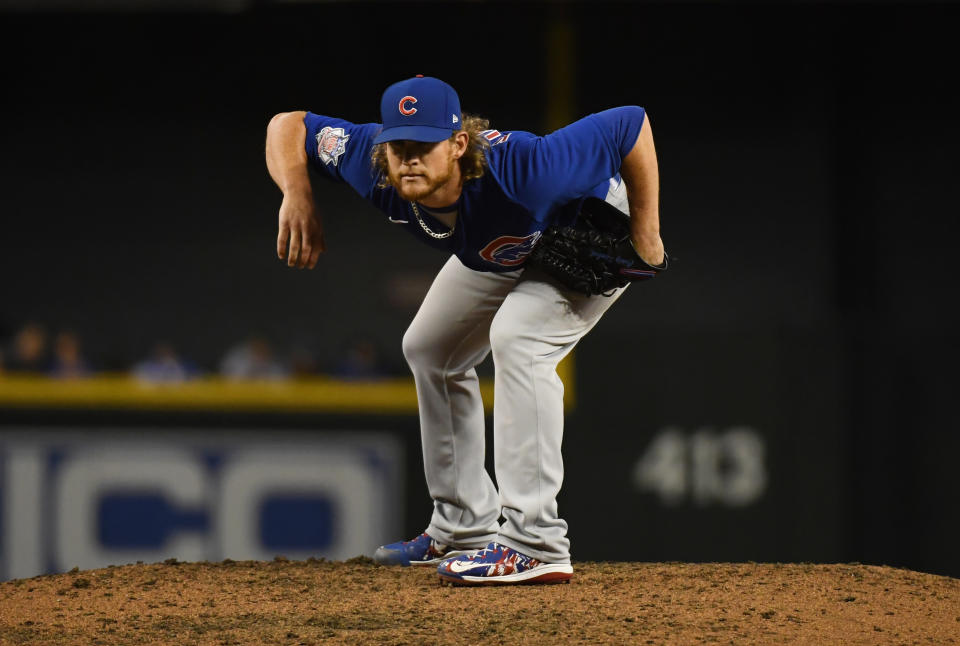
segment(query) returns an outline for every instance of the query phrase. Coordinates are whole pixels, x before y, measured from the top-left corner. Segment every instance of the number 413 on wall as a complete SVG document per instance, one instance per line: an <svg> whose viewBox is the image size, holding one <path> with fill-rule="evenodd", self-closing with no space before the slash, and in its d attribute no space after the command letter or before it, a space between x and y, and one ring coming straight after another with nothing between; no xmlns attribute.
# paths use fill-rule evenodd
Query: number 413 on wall
<svg viewBox="0 0 960 646"><path fill-rule="evenodd" d="M758 501L766 491L768 480L765 459L766 450L764 439L757 430L747 427L735 427L720 432L707 428L688 433L677 427L667 427L657 433L635 464L632 476L635 487L640 491L657 493L664 506L678 506L689 500L700 506L718 504L733 507L744 507Z"/></svg>

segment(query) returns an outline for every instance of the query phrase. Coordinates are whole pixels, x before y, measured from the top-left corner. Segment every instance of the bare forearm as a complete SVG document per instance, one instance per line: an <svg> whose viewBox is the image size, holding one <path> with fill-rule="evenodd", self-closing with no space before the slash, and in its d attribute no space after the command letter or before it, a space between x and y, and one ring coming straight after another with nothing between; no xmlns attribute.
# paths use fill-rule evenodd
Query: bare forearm
<svg viewBox="0 0 960 646"><path fill-rule="evenodd" d="M285 195L296 194L307 196L312 195L307 168L307 158L305 148L306 129L303 120L305 112L299 111L278 114L272 118L267 128L266 151L266 164L271 177Z"/></svg>
<svg viewBox="0 0 960 646"><path fill-rule="evenodd" d="M636 250L648 263L655 264L662 262L663 252L660 236L659 203L659 174L657 158L648 114L635 145L622 163L621 174L627 189L630 212L631 236Z"/></svg>
<svg viewBox="0 0 960 646"><path fill-rule="evenodd" d="M649 119L647 115L635 145L622 164L621 173L627 188L631 217L631 226L635 235L643 233L660 233L659 216L659 175L657 159Z"/></svg>
<svg viewBox="0 0 960 646"><path fill-rule="evenodd" d="M268 125L266 145L266 162L269 174L284 194L278 217L279 222L277 244L278 258L286 259L289 266L312 269L316 265L319 255L326 249L322 225L313 197L308 171L305 145L306 129L303 121L305 113L301 111L276 114Z"/></svg>

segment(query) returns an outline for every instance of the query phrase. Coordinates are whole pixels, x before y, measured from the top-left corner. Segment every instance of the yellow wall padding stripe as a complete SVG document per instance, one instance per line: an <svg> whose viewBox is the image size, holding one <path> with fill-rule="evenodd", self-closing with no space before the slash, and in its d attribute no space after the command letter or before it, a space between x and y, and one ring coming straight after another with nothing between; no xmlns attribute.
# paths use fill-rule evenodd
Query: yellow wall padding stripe
<svg viewBox="0 0 960 646"><path fill-rule="evenodd" d="M57 380L38 376L0 375L0 408L129 409L186 411L261 411L366 414L417 414L417 399L413 378L402 378L373 381L349 381L323 377L276 381L234 381L213 377L202 378L179 384L148 384L126 375L106 375L74 380ZM567 359L558 371L566 384L565 404L569 409L573 401L572 371ZM493 379L481 379L481 391L487 413L493 411Z"/></svg>
<svg viewBox="0 0 960 646"><path fill-rule="evenodd" d="M357 382L318 377L304 379L273 381L236 381L219 378L202 378L178 384L149 384L124 375L61 381L39 377L0 377L0 406L24 408L73 408L114 409L276 411L348 413L417 414L416 392L412 378ZM488 396L492 403L492 386Z"/></svg>

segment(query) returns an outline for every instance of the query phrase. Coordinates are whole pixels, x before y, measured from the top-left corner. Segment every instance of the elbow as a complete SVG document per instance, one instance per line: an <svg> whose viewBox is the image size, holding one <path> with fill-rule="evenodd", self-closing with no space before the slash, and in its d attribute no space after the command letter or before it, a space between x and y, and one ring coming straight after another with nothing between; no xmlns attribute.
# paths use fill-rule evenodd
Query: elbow
<svg viewBox="0 0 960 646"><path fill-rule="evenodd" d="M268 131L273 130L280 126L281 124L290 113L288 112L280 112L282 113L275 114L270 120L267 127Z"/></svg>
<svg viewBox="0 0 960 646"><path fill-rule="evenodd" d="M281 128L291 121L302 121L306 113L303 111L292 111L290 112L281 112L273 116L269 122L267 128L268 132Z"/></svg>

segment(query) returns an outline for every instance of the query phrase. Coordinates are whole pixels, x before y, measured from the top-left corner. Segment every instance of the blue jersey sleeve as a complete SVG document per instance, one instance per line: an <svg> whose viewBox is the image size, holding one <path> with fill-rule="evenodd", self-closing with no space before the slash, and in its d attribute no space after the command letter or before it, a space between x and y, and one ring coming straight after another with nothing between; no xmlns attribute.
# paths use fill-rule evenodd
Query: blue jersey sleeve
<svg viewBox="0 0 960 646"><path fill-rule="evenodd" d="M634 147L645 118L645 109L635 106L626 106L592 114L546 136L519 138L506 147L491 166L505 192L513 199L530 210L538 220L544 221L555 207L587 194L592 188L614 176L619 172L623 159Z"/></svg>
<svg viewBox="0 0 960 646"><path fill-rule="evenodd" d="M373 145L373 138L381 131L381 125L376 123L356 124L340 119L315 114L308 112L304 119L306 130L305 146L310 165L326 177L347 183L362 196L369 198L376 184L377 174L373 169L370 157Z"/></svg>

